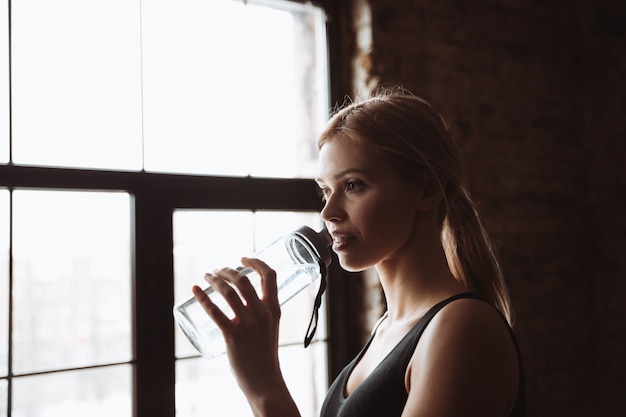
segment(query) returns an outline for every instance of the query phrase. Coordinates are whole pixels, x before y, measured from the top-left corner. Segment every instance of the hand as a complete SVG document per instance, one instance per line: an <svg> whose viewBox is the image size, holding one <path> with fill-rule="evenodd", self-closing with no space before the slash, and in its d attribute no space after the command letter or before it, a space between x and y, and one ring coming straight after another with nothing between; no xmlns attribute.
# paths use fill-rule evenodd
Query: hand
<svg viewBox="0 0 626 417"><path fill-rule="evenodd" d="M279 321L281 313L277 295L276 272L260 260L244 258L241 265L254 269L261 278L262 297L260 298L246 276L233 269L225 268L206 274L205 278L214 290L223 296L234 312L234 317L229 319L198 286L193 288L194 295L206 312L222 331L226 344L227 354L234 374L242 390L250 400L264 395L268 389L272 389L272 384L284 385L278 361L278 343Z"/></svg>

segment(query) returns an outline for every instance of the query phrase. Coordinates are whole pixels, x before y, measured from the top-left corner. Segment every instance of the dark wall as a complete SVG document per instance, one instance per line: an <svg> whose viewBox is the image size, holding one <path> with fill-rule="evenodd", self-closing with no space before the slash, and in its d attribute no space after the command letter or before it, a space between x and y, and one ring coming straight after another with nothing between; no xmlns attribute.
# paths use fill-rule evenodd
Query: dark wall
<svg viewBox="0 0 626 417"><path fill-rule="evenodd" d="M588 201L590 209L589 226L591 231L592 275L594 293L593 340L594 353L593 372L593 383L596 387L595 415L610 416L626 416L626 293L626 162L626 2L615 0L594 3L586 1L581 9L583 20L584 61L583 72L585 81L582 92L582 106L585 125L585 144L589 152L588 159L589 183Z"/></svg>
<svg viewBox="0 0 626 417"><path fill-rule="evenodd" d="M401 84L430 101L451 121L465 158L469 187L499 245L517 317L515 328L520 340L528 376L529 416L626 416L626 397L626 216L622 203L626 189L626 3L621 0L547 0L353 0L351 13L359 23L352 25L353 35L368 35L361 6L371 7L372 50L357 51L355 37L343 39L343 79L349 73L358 79L353 85Z"/></svg>

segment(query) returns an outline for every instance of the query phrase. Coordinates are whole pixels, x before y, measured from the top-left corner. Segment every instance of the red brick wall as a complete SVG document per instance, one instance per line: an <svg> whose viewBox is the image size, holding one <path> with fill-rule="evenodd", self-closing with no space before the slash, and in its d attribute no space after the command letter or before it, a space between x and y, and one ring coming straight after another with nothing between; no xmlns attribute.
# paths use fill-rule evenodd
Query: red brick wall
<svg viewBox="0 0 626 417"><path fill-rule="evenodd" d="M623 0L540 1L504 0L353 0L371 7L371 27L365 26L362 10L357 21L362 41L345 44L361 45L352 62L357 78L353 85L401 84L428 99L452 122L465 157L469 188L479 202L489 228L498 241L517 316L516 329L526 363L529 416L626 416L626 237L626 216L622 203L626 190L626 8ZM362 45L371 28L371 51Z"/></svg>

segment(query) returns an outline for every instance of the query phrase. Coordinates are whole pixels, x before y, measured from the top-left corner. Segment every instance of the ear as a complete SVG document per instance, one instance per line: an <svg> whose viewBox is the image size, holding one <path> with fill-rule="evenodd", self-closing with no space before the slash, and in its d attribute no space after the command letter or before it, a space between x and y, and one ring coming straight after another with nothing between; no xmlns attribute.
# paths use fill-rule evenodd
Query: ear
<svg viewBox="0 0 626 417"><path fill-rule="evenodd" d="M432 178L423 183L421 190L421 195L417 202L417 208L421 211L428 211L437 210L440 206L444 193L445 189L445 185L436 180Z"/></svg>

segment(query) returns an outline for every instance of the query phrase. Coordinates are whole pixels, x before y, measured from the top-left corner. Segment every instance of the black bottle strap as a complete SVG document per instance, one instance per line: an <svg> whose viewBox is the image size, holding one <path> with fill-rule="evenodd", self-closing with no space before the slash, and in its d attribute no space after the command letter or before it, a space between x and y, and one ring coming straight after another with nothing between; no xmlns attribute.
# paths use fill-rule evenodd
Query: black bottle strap
<svg viewBox="0 0 626 417"><path fill-rule="evenodd" d="M309 346L316 332L319 318L319 309L321 305L322 301L323 294L326 288L326 277L328 269L326 265L323 261L319 261L320 271L320 283L318 291L314 301L314 304L312 314L307 330L304 341L304 346L305 348Z"/></svg>

